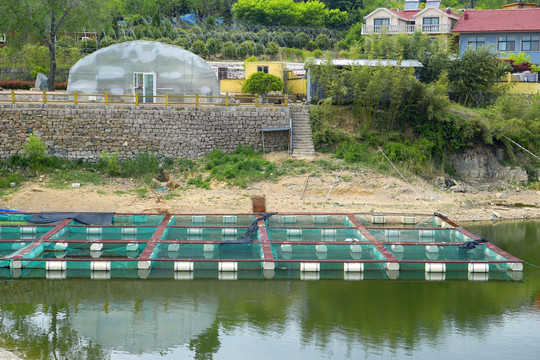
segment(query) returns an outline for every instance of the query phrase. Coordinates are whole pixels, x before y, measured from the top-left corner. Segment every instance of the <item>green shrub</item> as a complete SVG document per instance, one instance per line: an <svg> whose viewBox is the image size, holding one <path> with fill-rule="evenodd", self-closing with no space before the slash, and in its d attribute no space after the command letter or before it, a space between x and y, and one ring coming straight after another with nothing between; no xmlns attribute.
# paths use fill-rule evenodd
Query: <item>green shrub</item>
<svg viewBox="0 0 540 360"><path fill-rule="evenodd" d="M30 168L35 171L37 171L41 169L47 165L46 149L44 144L39 136L31 133L23 147L23 151L28 157Z"/></svg>
<svg viewBox="0 0 540 360"><path fill-rule="evenodd" d="M219 180L242 187L246 187L251 182L259 180L274 178L278 172L274 163L263 160L261 153L256 153L251 147L239 146L233 153L229 154L225 153L218 149L214 150L205 156L206 163L205 168L213 177Z"/></svg>
<svg viewBox="0 0 540 360"><path fill-rule="evenodd" d="M105 150L103 150L98 161L97 165L99 169L107 173L111 176L118 176L120 173L120 167L118 157L118 149L114 153L110 153Z"/></svg>
<svg viewBox="0 0 540 360"><path fill-rule="evenodd" d="M31 72L32 77L35 78L36 78L38 73L42 73L42 74L46 75L49 73L50 69L45 67L40 66L36 66Z"/></svg>
<svg viewBox="0 0 540 360"><path fill-rule="evenodd" d="M205 178L207 179L202 179L201 175L197 175L196 177L190 178L187 182L188 185L192 185L198 188L206 189L209 190L210 188L210 177Z"/></svg>

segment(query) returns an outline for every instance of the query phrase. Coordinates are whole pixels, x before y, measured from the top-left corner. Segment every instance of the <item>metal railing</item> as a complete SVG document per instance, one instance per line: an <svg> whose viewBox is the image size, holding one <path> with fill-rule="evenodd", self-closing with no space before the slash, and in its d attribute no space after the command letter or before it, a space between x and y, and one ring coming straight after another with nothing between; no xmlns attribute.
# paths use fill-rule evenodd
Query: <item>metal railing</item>
<svg viewBox="0 0 540 360"><path fill-rule="evenodd" d="M427 25L419 24L414 25L378 25L372 26L362 25L362 35L371 34L387 33L388 34L399 34L403 33L407 34L411 34L417 31L420 31L424 33L450 33L451 29L449 24L431 24Z"/></svg>
<svg viewBox="0 0 540 360"><path fill-rule="evenodd" d="M213 106L288 106L289 101L288 96L283 95L269 96L237 95L228 94L217 96L206 96L197 94L193 95L182 95L165 93L165 95L140 95L137 93L133 95L114 95L107 92L100 94L79 94L75 92L71 94L45 91L32 93L24 92L16 92L13 90L9 91L0 92L0 103L8 103L15 104L19 103L62 104L71 104L75 105L82 104L125 105L134 105L138 106L151 105L171 106L178 105Z"/></svg>

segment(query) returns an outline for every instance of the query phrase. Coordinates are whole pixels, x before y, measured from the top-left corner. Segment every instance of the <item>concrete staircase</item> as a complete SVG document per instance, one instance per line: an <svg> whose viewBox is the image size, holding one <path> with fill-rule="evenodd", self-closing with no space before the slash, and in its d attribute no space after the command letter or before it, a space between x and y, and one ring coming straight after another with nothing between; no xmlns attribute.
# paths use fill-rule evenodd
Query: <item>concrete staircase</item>
<svg viewBox="0 0 540 360"><path fill-rule="evenodd" d="M292 121L293 143L293 156L298 157L310 157L315 155L312 133L309 114L309 106L296 105L290 107L290 113Z"/></svg>

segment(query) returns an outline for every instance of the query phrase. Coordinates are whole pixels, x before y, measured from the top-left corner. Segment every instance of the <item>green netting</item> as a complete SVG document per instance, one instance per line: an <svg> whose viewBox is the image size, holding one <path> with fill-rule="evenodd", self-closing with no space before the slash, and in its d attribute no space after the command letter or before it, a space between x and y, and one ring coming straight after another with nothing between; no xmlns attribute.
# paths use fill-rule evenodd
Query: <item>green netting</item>
<svg viewBox="0 0 540 360"><path fill-rule="evenodd" d="M0 244L0 257L8 257L28 245L32 243L30 242L3 242L1 243Z"/></svg>
<svg viewBox="0 0 540 360"><path fill-rule="evenodd" d="M442 229L438 230L420 229L367 229L378 241L397 242L461 242L474 240L455 229Z"/></svg>
<svg viewBox="0 0 540 360"><path fill-rule="evenodd" d="M255 217L250 215L175 215L171 220L170 225L181 226L249 226L254 221Z"/></svg>
<svg viewBox="0 0 540 360"><path fill-rule="evenodd" d="M37 257L42 258L82 259L84 258L95 259L119 259L138 258L142 253L146 247L146 243L132 243L124 244L112 243L100 244L99 249L93 249L89 243L44 243L44 251Z"/></svg>
<svg viewBox="0 0 540 360"><path fill-rule="evenodd" d="M144 226L138 227L95 227L73 226L66 226L53 236L52 239L64 239L68 240L77 239L92 241L107 240L149 240L157 229L157 227L148 227Z"/></svg>
<svg viewBox="0 0 540 360"><path fill-rule="evenodd" d="M25 222L27 221L35 215L33 214L7 214L4 213L0 214L0 224L1 226L1 222Z"/></svg>
<svg viewBox="0 0 540 360"><path fill-rule="evenodd" d="M4 240L7 239L13 239L30 240L37 239L45 234L54 227L48 226L0 226L0 239Z"/></svg>
<svg viewBox="0 0 540 360"><path fill-rule="evenodd" d="M355 216L365 227L397 227L408 228L412 227L417 228L439 228L440 226L437 221L437 218L433 216L421 215L397 215L375 214L355 214Z"/></svg>
<svg viewBox="0 0 540 360"><path fill-rule="evenodd" d="M117 226L128 225L158 225L164 219L164 215L144 215L136 214L134 215L114 215L112 223Z"/></svg>
<svg viewBox="0 0 540 360"><path fill-rule="evenodd" d="M349 227L353 226L346 215L281 215L274 215L267 220L267 226L282 227L342 227L344 226Z"/></svg>
<svg viewBox="0 0 540 360"><path fill-rule="evenodd" d="M346 241L350 242L361 241L368 241L357 229L349 228L339 228L335 229L329 228L307 229L290 228L267 228L270 241L330 241L328 242L337 241Z"/></svg>
<svg viewBox="0 0 540 360"><path fill-rule="evenodd" d="M458 246L411 245L404 245L384 244L385 248L391 252L398 260L438 261L436 262L453 261L482 262L489 261L501 261L508 260L482 245L478 245L473 249L465 249Z"/></svg>
<svg viewBox="0 0 540 360"><path fill-rule="evenodd" d="M374 246L366 244L362 245L358 244L344 245L335 245L327 244L311 245L271 244L275 259L282 260L339 260L343 261L360 260L376 260L380 259Z"/></svg>
<svg viewBox="0 0 540 360"><path fill-rule="evenodd" d="M235 228L231 227L221 228L195 227L170 227L166 229L161 237L162 240L175 240L198 241L232 241L240 239L246 232L248 228ZM252 242L257 239L257 233L252 233L249 238Z"/></svg>
<svg viewBox="0 0 540 360"><path fill-rule="evenodd" d="M151 258L170 259L179 259L184 260L189 259L194 260L196 259L232 260L261 259L261 244L189 244L159 243Z"/></svg>

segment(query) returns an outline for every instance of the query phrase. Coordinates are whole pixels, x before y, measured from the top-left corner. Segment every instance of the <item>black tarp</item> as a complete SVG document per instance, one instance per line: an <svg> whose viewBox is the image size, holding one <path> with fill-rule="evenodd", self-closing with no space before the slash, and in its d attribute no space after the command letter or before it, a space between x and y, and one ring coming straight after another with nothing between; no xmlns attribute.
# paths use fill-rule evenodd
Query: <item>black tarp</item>
<svg viewBox="0 0 540 360"><path fill-rule="evenodd" d="M83 212L44 212L35 215L27 221L31 224L40 224L53 225L61 223L64 219L72 219L82 224L87 225L111 225L114 213L105 213Z"/></svg>

